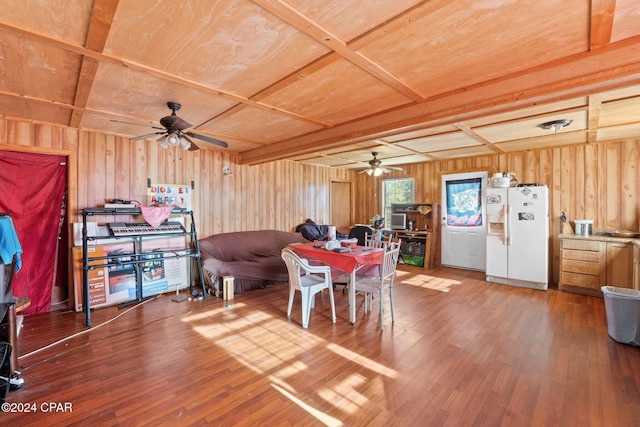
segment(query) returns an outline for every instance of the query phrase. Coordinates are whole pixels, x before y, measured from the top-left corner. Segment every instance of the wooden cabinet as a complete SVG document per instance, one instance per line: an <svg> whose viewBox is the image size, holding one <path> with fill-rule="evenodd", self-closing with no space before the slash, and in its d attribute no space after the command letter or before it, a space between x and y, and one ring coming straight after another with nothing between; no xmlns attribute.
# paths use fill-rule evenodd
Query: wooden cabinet
<svg viewBox="0 0 640 427"><path fill-rule="evenodd" d="M600 288L604 286L612 286L629 288L633 287L632 278L633 274L633 246L627 242L606 241L594 239L582 239L566 237L561 239L561 255L559 289L562 290L598 296L602 295Z"/></svg>
<svg viewBox="0 0 640 427"><path fill-rule="evenodd" d="M606 285L618 287L629 288L633 287L632 279L633 275L633 248L631 244L627 243L623 243L607 242L606 247Z"/></svg>
<svg viewBox="0 0 640 427"><path fill-rule="evenodd" d="M439 204L392 204L392 213L402 213L407 215L407 220L412 222L414 226L412 230L394 230L398 238L402 239L401 254L406 263L414 265L420 265L426 267L432 267L440 265L440 237Z"/></svg>
<svg viewBox="0 0 640 427"><path fill-rule="evenodd" d="M435 203L414 203L412 204L392 204L391 207L392 213L402 213L407 215L407 221L411 221L414 225L413 229L408 231L424 231L439 232L439 204Z"/></svg>
<svg viewBox="0 0 640 427"><path fill-rule="evenodd" d="M401 249L401 254L405 263L409 264L407 255L410 257L422 257L422 263L417 265L425 267L433 267L440 264L440 260L438 246L438 234L430 231L396 231L396 237L402 240ZM417 253L412 250L407 250L408 248L415 247L415 245L420 245L421 249Z"/></svg>
<svg viewBox="0 0 640 427"><path fill-rule="evenodd" d="M605 282L606 260L606 243L600 241L582 240L566 238L561 240L561 259L559 289L570 291L583 291L581 292L596 295Z"/></svg>

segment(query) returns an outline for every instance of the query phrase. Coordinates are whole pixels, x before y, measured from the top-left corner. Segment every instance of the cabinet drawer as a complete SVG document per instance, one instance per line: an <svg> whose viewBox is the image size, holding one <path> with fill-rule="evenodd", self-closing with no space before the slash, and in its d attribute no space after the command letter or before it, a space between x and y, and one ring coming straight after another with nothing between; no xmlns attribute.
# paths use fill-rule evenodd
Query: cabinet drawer
<svg viewBox="0 0 640 427"><path fill-rule="evenodd" d="M601 261L602 256L600 252L591 251L585 250L571 249L563 248L562 253L562 260L573 260L590 262L597 263Z"/></svg>
<svg viewBox="0 0 640 427"><path fill-rule="evenodd" d="M602 265L600 263L575 260L571 260L563 259L561 266L562 272L578 273L582 275L587 275L599 277L602 269Z"/></svg>
<svg viewBox="0 0 640 427"><path fill-rule="evenodd" d="M597 276L581 274L566 272L561 272L560 287L563 285L572 286L595 289L599 289L603 285L599 277Z"/></svg>
<svg viewBox="0 0 640 427"><path fill-rule="evenodd" d="M600 251L604 246L604 242L584 240L572 239L562 239L562 249L572 249L588 251Z"/></svg>

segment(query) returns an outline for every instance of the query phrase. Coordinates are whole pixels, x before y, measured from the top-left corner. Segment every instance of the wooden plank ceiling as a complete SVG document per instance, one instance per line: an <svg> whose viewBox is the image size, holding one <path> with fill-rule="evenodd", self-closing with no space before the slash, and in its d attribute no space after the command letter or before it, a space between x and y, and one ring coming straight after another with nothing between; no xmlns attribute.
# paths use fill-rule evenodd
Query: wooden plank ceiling
<svg viewBox="0 0 640 427"><path fill-rule="evenodd" d="M379 152L385 166L570 144L581 144L640 136L640 0L357 0L164 0L63 0L5 0L0 20L0 115L132 137L154 132L160 118L169 114L167 100L183 104L178 115L193 125L189 130L228 142L228 151L238 152L244 165L283 159L347 168L363 168L374 150ZM560 119L572 119L572 124L555 132L539 128L539 123ZM200 148L222 149L199 141Z"/></svg>

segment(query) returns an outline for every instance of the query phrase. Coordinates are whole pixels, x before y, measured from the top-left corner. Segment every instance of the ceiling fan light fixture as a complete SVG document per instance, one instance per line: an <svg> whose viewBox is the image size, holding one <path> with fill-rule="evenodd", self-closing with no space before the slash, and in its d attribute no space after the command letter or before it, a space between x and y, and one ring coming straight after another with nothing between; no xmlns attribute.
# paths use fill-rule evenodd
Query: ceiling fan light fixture
<svg viewBox="0 0 640 427"><path fill-rule="evenodd" d="M180 148L184 151L188 150L191 146L191 143L181 136L180 139Z"/></svg>
<svg viewBox="0 0 640 427"><path fill-rule="evenodd" d="M366 172L369 176L373 176L378 177L385 173L391 172L390 168L391 169L398 170L402 170L402 167L388 166L384 167L380 165L382 162L377 158L378 152L372 152L373 159L368 162L369 166L367 169L362 170L359 174Z"/></svg>
<svg viewBox="0 0 640 427"><path fill-rule="evenodd" d="M181 139L179 135L175 133L169 133L166 138L166 143L171 146L176 146L180 145L180 139Z"/></svg>
<svg viewBox="0 0 640 427"><path fill-rule="evenodd" d="M571 124L573 120L571 119L562 119L558 120L555 120L546 122L539 124L539 128L551 130L555 133L559 130Z"/></svg>
<svg viewBox="0 0 640 427"><path fill-rule="evenodd" d="M157 140L159 146L163 148L168 148L167 137L163 135L159 138Z"/></svg>

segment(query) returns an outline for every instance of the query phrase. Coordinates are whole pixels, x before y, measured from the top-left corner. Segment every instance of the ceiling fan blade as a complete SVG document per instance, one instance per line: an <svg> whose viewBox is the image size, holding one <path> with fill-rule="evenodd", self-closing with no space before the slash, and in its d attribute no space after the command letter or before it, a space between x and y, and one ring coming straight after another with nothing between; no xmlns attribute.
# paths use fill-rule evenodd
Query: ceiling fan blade
<svg viewBox="0 0 640 427"><path fill-rule="evenodd" d="M112 119L111 122L134 125L141 126L149 127L155 129L164 129L161 127L155 126L150 124L146 124L130 122L125 121L115 120Z"/></svg>
<svg viewBox="0 0 640 427"><path fill-rule="evenodd" d="M192 132L183 132L183 134L185 134L193 138L195 138L214 144L218 145L224 148L225 148L229 147L227 143L210 137L198 134L196 134Z"/></svg>
<svg viewBox="0 0 640 427"><path fill-rule="evenodd" d="M190 143L190 148L189 146L188 151L194 151L199 150L199 147L185 134L187 133L183 133L182 136L186 140Z"/></svg>
<svg viewBox="0 0 640 427"><path fill-rule="evenodd" d="M184 130L193 126L181 118L175 115L169 115L171 116L166 116L161 119L160 120L161 125L168 129Z"/></svg>
<svg viewBox="0 0 640 427"><path fill-rule="evenodd" d="M163 131L164 132L156 132L148 134L137 136L129 139L133 140L137 140L146 139L157 135L161 135L167 133Z"/></svg>
<svg viewBox="0 0 640 427"><path fill-rule="evenodd" d="M385 167L388 169L397 170L401 170L399 171L404 170L400 167L388 166Z"/></svg>
<svg viewBox="0 0 640 427"><path fill-rule="evenodd" d="M369 169L370 171L370 168L368 168L361 171L357 173L359 174L366 173Z"/></svg>

